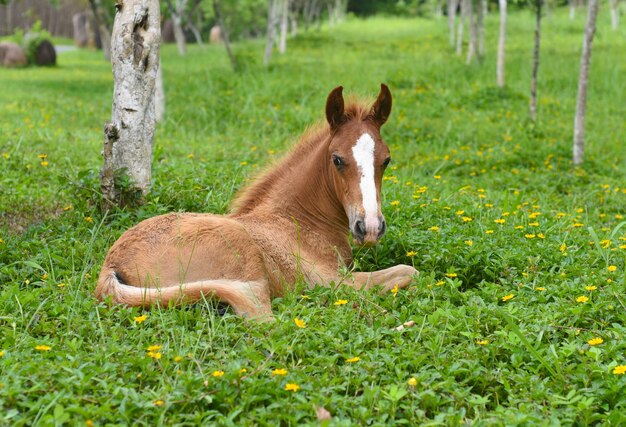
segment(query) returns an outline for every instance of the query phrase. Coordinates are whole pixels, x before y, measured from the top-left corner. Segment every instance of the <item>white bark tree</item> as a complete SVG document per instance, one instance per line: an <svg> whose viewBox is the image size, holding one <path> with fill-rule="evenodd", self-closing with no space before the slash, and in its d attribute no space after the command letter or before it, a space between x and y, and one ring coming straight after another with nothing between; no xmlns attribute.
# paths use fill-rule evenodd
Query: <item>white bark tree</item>
<svg viewBox="0 0 626 427"><path fill-rule="evenodd" d="M267 41L264 58L264 62L266 66L269 65L271 58L277 33L276 29L280 12L280 0L268 0L268 13L267 36Z"/></svg>
<svg viewBox="0 0 626 427"><path fill-rule="evenodd" d="M477 25L475 13L475 9L474 0L467 0L467 14L469 18L468 21L469 37L467 54L466 59L466 64L470 65L477 50Z"/></svg>
<svg viewBox="0 0 626 427"><path fill-rule="evenodd" d="M158 68L155 83L155 94L154 98L155 110L155 118L156 122L162 122L164 118L165 114L165 97L163 84L162 69L162 63L159 57L159 61Z"/></svg>
<svg viewBox="0 0 626 427"><path fill-rule="evenodd" d="M456 21L457 11L459 4L459 0L448 0L447 7L447 16L449 31L449 35L450 47L455 48L455 38L456 24L455 26Z"/></svg>
<svg viewBox="0 0 626 427"><path fill-rule="evenodd" d="M101 187L103 195L103 208L108 209L115 205L125 204L125 196L142 198L150 190L152 151L152 145L155 126L155 82L159 66L160 28L159 0L117 0L117 9L112 32L112 66L114 81L114 89L111 121L104 126L104 164L101 176ZM117 178L123 173L130 179L130 188L121 188L117 184Z"/></svg>
<svg viewBox="0 0 626 427"><path fill-rule="evenodd" d="M165 0L172 20L174 35L178 50L180 55L186 55L186 42L184 33L183 28L183 19L184 13L188 3L188 0L175 0L175 4L172 4L171 0Z"/></svg>
<svg viewBox="0 0 626 427"><path fill-rule="evenodd" d="M611 9L611 20L612 28L613 30L617 30L619 25L619 13L620 15L619 6L619 0L609 0Z"/></svg>
<svg viewBox="0 0 626 427"><path fill-rule="evenodd" d="M583 162L583 158L585 143L584 137L585 133L585 124L587 97L587 93L589 78L589 73L592 45L596 27L596 23L599 6L598 0L589 0L588 7L588 14L583 41L580 65L576 111L574 126L573 161L574 165L578 165Z"/></svg>
<svg viewBox="0 0 626 427"><path fill-rule="evenodd" d="M497 68L496 72L497 76L497 83L499 87L504 87L505 83L505 55L506 39L507 17L507 0L499 0L500 18L500 28L498 45L497 60Z"/></svg>
<svg viewBox="0 0 626 427"><path fill-rule="evenodd" d="M290 0L280 0L280 28L279 51L282 54L286 53L289 18Z"/></svg>
<svg viewBox="0 0 626 427"><path fill-rule="evenodd" d="M460 0L460 15L457 27L456 48L456 54L460 56L462 54L463 40L464 26L467 13L468 4L470 0Z"/></svg>
<svg viewBox="0 0 626 427"><path fill-rule="evenodd" d="M537 101L537 84L539 63L541 32L541 17L543 0L536 0L536 24L534 42L532 75L530 92L529 113L531 120L535 122L537 113L536 109Z"/></svg>

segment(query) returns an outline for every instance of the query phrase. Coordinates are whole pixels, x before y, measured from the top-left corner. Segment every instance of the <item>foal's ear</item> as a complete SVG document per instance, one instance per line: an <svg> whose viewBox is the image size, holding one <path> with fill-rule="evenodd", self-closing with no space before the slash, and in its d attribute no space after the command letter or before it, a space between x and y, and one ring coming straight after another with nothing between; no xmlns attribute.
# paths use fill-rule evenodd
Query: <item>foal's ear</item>
<svg viewBox="0 0 626 427"><path fill-rule="evenodd" d="M338 86L330 92L327 99L326 106L326 117L332 131L335 131L341 124L345 122L344 105L344 101L342 93L343 89L343 86Z"/></svg>
<svg viewBox="0 0 626 427"><path fill-rule="evenodd" d="M377 98L372 107L371 111L369 115L370 119L380 127L386 122L391 112L392 104L392 97L389 88L385 84L381 84L381 89L379 94Z"/></svg>

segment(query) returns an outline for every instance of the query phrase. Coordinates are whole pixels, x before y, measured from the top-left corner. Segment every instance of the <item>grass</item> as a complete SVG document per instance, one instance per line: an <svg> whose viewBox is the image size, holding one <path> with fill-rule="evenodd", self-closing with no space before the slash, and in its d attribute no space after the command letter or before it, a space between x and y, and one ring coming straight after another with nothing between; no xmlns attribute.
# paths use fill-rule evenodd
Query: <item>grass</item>
<svg viewBox="0 0 626 427"><path fill-rule="evenodd" d="M484 63L468 66L448 48L445 21L380 18L350 21L332 30L305 33L290 41L287 55L275 57L269 70L261 67L262 41L235 45L243 70L233 75L221 47L190 47L188 56L180 59L172 45L162 49L168 116L155 135L154 188L144 207L100 214L98 177L103 123L109 119L112 87L110 68L95 51L63 52L55 69L2 70L0 101L0 332L0 425L74 425L92 421L95 425L275 425L316 424L316 408L324 407L333 415L331 425L375 424L444 425L624 424L626 380L616 367L625 365L626 190L624 183L625 85L626 31L610 32L607 9L601 16L593 53L587 123L587 149L584 167L571 167L572 131L583 17L570 22L562 10L545 17L539 85L539 119L534 125L527 118L533 23L531 14L515 13L510 16L506 90L495 87L496 15L487 21L487 55ZM282 154L306 127L322 117L326 93L341 83L350 92L373 97L381 81L391 85L395 108L383 134L392 149L393 164L384 181L384 211L390 231L376 249L355 249L358 269L373 270L400 263L412 264L423 273L410 289L384 295L341 288L302 288L272 302L277 323L257 325L217 309L212 300L178 309L143 310L97 303L91 294L106 251L125 229L145 218L169 211L227 212L231 196L268 163ZM410 320L416 324L399 332L396 327ZM284 390L289 383L298 385L298 391Z"/></svg>

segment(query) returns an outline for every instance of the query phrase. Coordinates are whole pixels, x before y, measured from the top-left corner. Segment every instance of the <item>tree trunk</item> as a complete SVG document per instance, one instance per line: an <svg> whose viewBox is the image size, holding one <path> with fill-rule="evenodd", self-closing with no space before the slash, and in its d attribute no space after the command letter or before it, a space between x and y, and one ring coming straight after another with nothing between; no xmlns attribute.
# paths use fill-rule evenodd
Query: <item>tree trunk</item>
<svg viewBox="0 0 626 427"><path fill-rule="evenodd" d="M214 13L221 32L222 38L233 70L237 69L236 59L232 50L228 32L224 24L223 17L220 4L218 0L213 0Z"/></svg>
<svg viewBox="0 0 626 427"><path fill-rule="evenodd" d="M155 82L159 66L160 20L159 0L118 0L112 35L112 66L114 81L114 89L111 121L104 126L104 164L101 176L101 186L103 197L103 208L107 210L115 205L122 205L136 197L142 199L149 190L151 178L152 144L155 126ZM131 185L120 186L116 179L121 174L127 174Z"/></svg>
<svg viewBox="0 0 626 427"><path fill-rule="evenodd" d="M499 0L500 16L500 29L498 45L497 64L497 83L499 87L504 87L505 83L505 53L506 39L507 17L507 0Z"/></svg>
<svg viewBox="0 0 626 427"><path fill-rule="evenodd" d="M536 25L534 43L532 76L531 83L530 96L529 113L532 121L536 121L536 102L537 80L539 64L540 45L541 33L541 13L543 0L536 0Z"/></svg>
<svg viewBox="0 0 626 427"><path fill-rule="evenodd" d="M96 30L99 34L103 52L104 57L107 61L111 61L111 31L101 11L102 7L100 1L96 0L91 0L89 1L94 18L96 26Z"/></svg>
<svg viewBox="0 0 626 427"><path fill-rule="evenodd" d="M267 41L264 58L264 62L266 66L269 65L276 37L276 29L279 11L279 0L269 0L268 11Z"/></svg>
<svg viewBox="0 0 626 427"><path fill-rule="evenodd" d="M280 28L279 51L283 55L286 51L287 45L287 39L289 16L289 0L280 0Z"/></svg>
<svg viewBox="0 0 626 427"><path fill-rule="evenodd" d="M596 28L596 22L599 6L598 0L589 0L588 9L588 16L583 41L579 75L578 90L574 128L573 161L574 165L578 165L582 163L583 159L585 140L584 142L587 95L591 54L593 40Z"/></svg>
<svg viewBox="0 0 626 427"><path fill-rule="evenodd" d="M467 12L469 19L468 23L469 35L468 52L467 50L466 64L470 65L476 52L477 42L477 32L475 15L474 8L475 10L474 0L467 0L467 6L468 4Z"/></svg>
<svg viewBox="0 0 626 427"><path fill-rule="evenodd" d="M158 68L155 83L155 94L154 98L155 110L155 118L156 122L162 122L164 118L165 112L165 97L163 84L162 69L162 63L159 57L159 61Z"/></svg>
<svg viewBox="0 0 626 427"><path fill-rule="evenodd" d="M449 31L449 35L450 47L455 48L455 24L457 12L459 1L457 0L448 0L447 15Z"/></svg>
<svg viewBox="0 0 626 427"><path fill-rule="evenodd" d="M461 9L460 14L459 20L457 28L456 49L456 54L460 56L462 54L463 40L464 25L467 13L467 5L469 0L459 0Z"/></svg>
<svg viewBox="0 0 626 427"><path fill-rule="evenodd" d="M612 28L613 30L617 30L619 25L619 0L610 0L611 12L611 20Z"/></svg>
<svg viewBox="0 0 626 427"><path fill-rule="evenodd" d="M478 58L482 63L485 53L485 29L484 22L487 12L487 0L479 0L479 7L477 16L478 38L478 48L477 50L478 54Z"/></svg>
<svg viewBox="0 0 626 427"><path fill-rule="evenodd" d="M173 15L172 18L174 36L177 46L179 54L183 57L186 53L186 42L184 32L182 26L182 18L177 15Z"/></svg>

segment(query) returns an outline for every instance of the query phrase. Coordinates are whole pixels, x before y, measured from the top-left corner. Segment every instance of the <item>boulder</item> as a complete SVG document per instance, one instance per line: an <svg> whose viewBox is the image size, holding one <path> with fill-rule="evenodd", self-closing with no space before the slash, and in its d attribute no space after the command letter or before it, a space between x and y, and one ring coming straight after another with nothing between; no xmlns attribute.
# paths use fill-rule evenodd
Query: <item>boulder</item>
<svg viewBox="0 0 626 427"><path fill-rule="evenodd" d="M216 25L211 28L210 33L210 43L213 44L222 43L223 41L221 27L218 25Z"/></svg>
<svg viewBox="0 0 626 427"><path fill-rule="evenodd" d="M175 42L173 22L171 19L166 19L163 23L161 33L161 42L164 43L173 43Z"/></svg>
<svg viewBox="0 0 626 427"><path fill-rule="evenodd" d="M56 65L56 51L52 43L48 40L43 40L37 47L34 55L35 63L40 66L52 66Z"/></svg>
<svg viewBox="0 0 626 427"><path fill-rule="evenodd" d="M26 55L24 51L18 44L11 42L2 42L0 45L0 65L7 67L19 67L26 66L28 62Z"/></svg>
<svg viewBox="0 0 626 427"><path fill-rule="evenodd" d="M72 18L74 37L74 42L77 47L87 47L89 43L89 16L87 12L77 13Z"/></svg>

